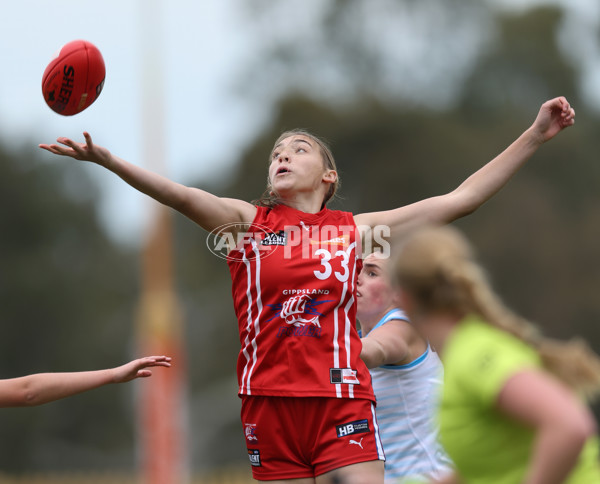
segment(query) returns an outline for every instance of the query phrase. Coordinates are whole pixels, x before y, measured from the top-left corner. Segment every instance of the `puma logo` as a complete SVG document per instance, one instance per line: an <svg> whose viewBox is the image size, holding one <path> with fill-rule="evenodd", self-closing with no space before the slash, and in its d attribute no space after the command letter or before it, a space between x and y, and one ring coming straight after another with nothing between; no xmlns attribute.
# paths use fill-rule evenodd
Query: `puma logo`
<svg viewBox="0 0 600 484"><path fill-rule="evenodd" d="M360 441L356 441L351 439L350 441L349 439L349 444L355 444L359 446L360 448L364 450L362 444L363 437L362 439L361 437Z"/></svg>

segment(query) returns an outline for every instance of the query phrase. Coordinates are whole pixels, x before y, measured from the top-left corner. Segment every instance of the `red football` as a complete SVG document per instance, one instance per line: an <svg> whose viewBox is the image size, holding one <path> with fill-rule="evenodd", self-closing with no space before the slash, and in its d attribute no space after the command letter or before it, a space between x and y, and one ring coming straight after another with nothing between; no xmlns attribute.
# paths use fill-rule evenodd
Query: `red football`
<svg viewBox="0 0 600 484"><path fill-rule="evenodd" d="M42 89L45 101L51 109L59 114L67 116L77 114L91 105L101 93L104 84L105 74L105 66L103 58L99 50L90 42L83 40L75 40L64 45L45 69L42 81Z"/></svg>

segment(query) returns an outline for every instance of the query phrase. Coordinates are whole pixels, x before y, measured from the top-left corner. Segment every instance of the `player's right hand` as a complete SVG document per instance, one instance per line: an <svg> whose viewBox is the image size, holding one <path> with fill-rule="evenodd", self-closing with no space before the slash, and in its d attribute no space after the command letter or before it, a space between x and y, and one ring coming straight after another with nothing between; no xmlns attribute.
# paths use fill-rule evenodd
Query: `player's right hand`
<svg viewBox="0 0 600 484"><path fill-rule="evenodd" d="M85 143L78 143L68 138L62 137L57 138L57 144L40 144L39 147L57 155L66 156L76 159L93 162L106 167L110 162L112 156L109 150L93 143L91 136L88 132L84 132Z"/></svg>

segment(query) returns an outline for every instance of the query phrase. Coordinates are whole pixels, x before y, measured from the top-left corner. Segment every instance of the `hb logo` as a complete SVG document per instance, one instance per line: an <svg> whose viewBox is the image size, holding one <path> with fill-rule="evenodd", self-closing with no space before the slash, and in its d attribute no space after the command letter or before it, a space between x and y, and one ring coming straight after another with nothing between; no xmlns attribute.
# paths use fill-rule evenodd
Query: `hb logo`
<svg viewBox="0 0 600 484"><path fill-rule="evenodd" d="M354 425L352 424L348 424L341 426L337 427L337 431L338 437L340 437L350 435L354 433Z"/></svg>
<svg viewBox="0 0 600 484"><path fill-rule="evenodd" d="M361 433L366 433L370 432L368 421L367 419L363 419L336 426L336 433L338 438Z"/></svg>

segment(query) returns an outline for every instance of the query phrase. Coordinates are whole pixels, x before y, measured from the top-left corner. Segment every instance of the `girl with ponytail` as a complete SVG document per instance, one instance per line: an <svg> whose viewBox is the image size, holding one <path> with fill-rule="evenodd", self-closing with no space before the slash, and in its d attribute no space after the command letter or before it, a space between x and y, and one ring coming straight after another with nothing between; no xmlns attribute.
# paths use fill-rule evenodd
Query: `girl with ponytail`
<svg viewBox="0 0 600 484"><path fill-rule="evenodd" d="M585 484L600 483L600 469L598 463L598 445L594 418L583 402L583 397L593 398L600 392L600 360L583 341L560 342L543 337L535 326L510 311L492 290L482 269L475 260L469 244L457 230L447 227L420 229L401 244L394 268L403 309L438 351L444 364L444 390L440 409L441 441L456 466L456 474L441 483L447 484L462 483L485 484Z"/></svg>
<svg viewBox="0 0 600 484"><path fill-rule="evenodd" d="M196 188L185 186L122 159L94 143L89 133L84 133L84 144L62 137L56 143L39 146L54 154L94 163L118 175L132 187L183 214L230 247L225 257L231 277L233 302L239 331L238 392L242 400L242 428L255 480L315 484L348 477L361 484L376 484L384 482L384 455L374 410L376 402L368 369L361 359L361 343L356 329L357 293L356 282L361 266L361 247L370 248L382 245L381 234L395 236L423 223L449 223L473 212L493 196L523 167L539 148L575 122L575 111L563 96L543 103L533 124L499 155L475 172L451 192L396 208L357 214L327 208L327 203L335 194L339 179L331 151L317 136L299 129L283 133L275 142L269 157L267 192L253 204L241 199L221 197Z"/></svg>

